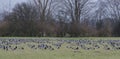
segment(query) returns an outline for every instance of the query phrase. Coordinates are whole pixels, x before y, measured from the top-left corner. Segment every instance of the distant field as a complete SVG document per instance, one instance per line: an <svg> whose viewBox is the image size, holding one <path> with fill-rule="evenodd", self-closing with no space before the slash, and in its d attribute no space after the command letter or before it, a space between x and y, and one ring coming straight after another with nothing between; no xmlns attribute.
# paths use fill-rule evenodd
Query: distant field
<svg viewBox="0 0 120 59"><path fill-rule="evenodd" d="M0 59L120 59L120 48L119 50L120 46L117 44L120 44L120 40L119 40L120 38L113 38L109 37L107 38L103 38L95 37L97 38L90 37L86 38L88 37L80 38L57 38L43 37L41 38L37 37L39 38L29 37L1 37L0 40ZM58 45L56 44L61 44L60 46L56 46ZM7 49L4 49L4 47L7 47ZM84 47L80 46L82 45L86 47ZM56 47L60 47L59 49ZM47 46L47 47L45 46L46 44ZM111 44L114 43L113 45ZM16 49L14 48L17 47ZM55 43L56 45L54 45ZM116 46L113 46L114 45ZM94 48L96 49L93 49Z"/></svg>

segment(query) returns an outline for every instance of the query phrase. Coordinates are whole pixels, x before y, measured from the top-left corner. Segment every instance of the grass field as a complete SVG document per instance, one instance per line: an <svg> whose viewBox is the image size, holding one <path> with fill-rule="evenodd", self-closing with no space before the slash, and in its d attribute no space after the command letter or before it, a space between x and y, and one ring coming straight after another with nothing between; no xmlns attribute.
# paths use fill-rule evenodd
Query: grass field
<svg viewBox="0 0 120 59"><path fill-rule="evenodd" d="M4 51L0 51L0 59L119 59L120 57L120 51L102 51L102 50L98 52L96 51L80 51L79 53L75 53L71 51L66 50L62 50L62 49L58 51L57 50L55 51L43 51L39 50L35 51L31 50L19 51L13 51L15 52L11 51L7 51L9 52Z"/></svg>
<svg viewBox="0 0 120 59"><path fill-rule="evenodd" d="M17 50L13 51L11 50L7 51L0 49L0 59L120 59L120 50L106 50L102 49L90 50L86 50L82 49L76 50L68 49L65 47L69 44L65 43L64 43L60 49L50 50L46 50L36 49L36 50L28 48L25 44L21 44L20 46L24 46L25 48L25 50ZM113 39L114 41L115 39L117 40L120 38L58 38L59 39L66 39L64 40L72 39L76 40L81 39L91 39L95 40L99 39L97 40L101 39L106 40L112 39L111 40ZM20 39L20 37L18 38L12 37L11 39L14 39L12 38L16 39ZM30 37L28 38L21 38L24 39L30 39ZM53 40L57 38L55 38L50 38L50 40L54 39ZM8 38L10 39L9 37L6 38L5 36L4 39L8 39ZM49 39L47 38L41 38L44 39ZM35 38L32 38L32 39L36 39ZM37 39L38 39L40 38L36 38Z"/></svg>

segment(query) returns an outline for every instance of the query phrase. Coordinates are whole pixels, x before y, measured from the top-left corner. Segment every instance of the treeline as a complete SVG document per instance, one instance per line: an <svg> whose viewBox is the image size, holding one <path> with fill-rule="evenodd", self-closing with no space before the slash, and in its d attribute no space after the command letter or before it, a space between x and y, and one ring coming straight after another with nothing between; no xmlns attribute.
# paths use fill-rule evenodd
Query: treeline
<svg viewBox="0 0 120 59"><path fill-rule="evenodd" d="M6 12L3 13L3 17L0 23L0 36L16 36L41 37L46 37L44 36L51 37L90 37L88 36L97 37L107 37L116 36L120 36L120 1L118 0L111 0L99 1L95 3L94 3L90 0L52 0L30 0L29 2L21 3L16 5L12 10L12 11L6 13Z"/></svg>

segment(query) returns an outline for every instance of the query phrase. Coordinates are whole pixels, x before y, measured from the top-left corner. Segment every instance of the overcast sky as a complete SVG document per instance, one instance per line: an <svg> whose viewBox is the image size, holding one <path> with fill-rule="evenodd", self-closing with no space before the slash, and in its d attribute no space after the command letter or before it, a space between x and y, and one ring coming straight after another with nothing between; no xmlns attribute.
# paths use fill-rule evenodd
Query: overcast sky
<svg viewBox="0 0 120 59"><path fill-rule="evenodd" d="M0 12L4 11L4 10L8 11L12 9L15 5L15 4L28 1L29 0L0 0ZM97 1L95 0L90 0L93 1Z"/></svg>
<svg viewBox="0 0 120 59"><path fill-rule="evenodd" d="M7 10L8 12L8 10L13 8L15 4L23 2L26 2L28 0L0 0L0 12L5 11L3 10Z"/></svg>

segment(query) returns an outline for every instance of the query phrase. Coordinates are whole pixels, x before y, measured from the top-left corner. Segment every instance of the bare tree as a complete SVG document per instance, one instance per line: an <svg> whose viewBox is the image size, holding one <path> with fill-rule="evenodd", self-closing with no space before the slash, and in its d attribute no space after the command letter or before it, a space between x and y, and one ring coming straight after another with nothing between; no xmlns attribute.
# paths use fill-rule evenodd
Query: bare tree
<svg viewBox="0 0 120 59"><path fill-rule="evenodd" d="M67 0L63 1L63 6L64 4L63 10L65 10L68 15L69 18L71 22L70 23L70 27L69 34L71 34L71 36L79 36L81 31L80 28L80 22L82 15L84 7L85 7L89 0Z"/></svg>
<svg viewBox="0 0 120 59"><path fill-rule="evenodd" d="M64 11L60 10L58 13L57 18L57 36L63 37L67 35L68 33L69 22L69 18L68 20L67 15Z"/></svg>
<svg viewBox="0 0 120 59"><path fill-rule="evenodd" d="M120 27L119 29L120 21L120 1L118 0L107 0L107 1L109 5L109 9L108 9L110 12L109 11L111 18L114 22L113 25L114 23L113 27L114 25L113 30L113 36L120 36Z"/></svg>
<svg viewBox="0 0 120 59"><path fill-rule="evenodd" d="M8 15L5 17L5 21L9 22L9 32L12 32L8 34L14 36L33 36L35 35L32 35L36 33L35 26L36 22L35 24L36 16L37 16L36 13L37 13L35 8L33 8L35 7L31 5L26 3L21 3L23 4L18 4L14 7L16 8L13 8L13 12L12 12Z"/></svg>
<svg viewBox="0 0 120 59"><path fill-rule="evenodd" d="M55 20L53 18L53 13L55 5L54 1L55 2L54 0L34 0L34 3L38 12L38 16L39 14L38 18L38 22L39 34L38 35L42 36L46 36L46 32L49 30L47 30L49 25L51 24L47 22Z"/></svg>
<svg viewBox="0 0 120 59"><path fill-rule="evenodd" d="M107 1L109 4L109 10L111 14L111 17L117 20L120 20L120 1L118 0L107 0Z"/></svg>

